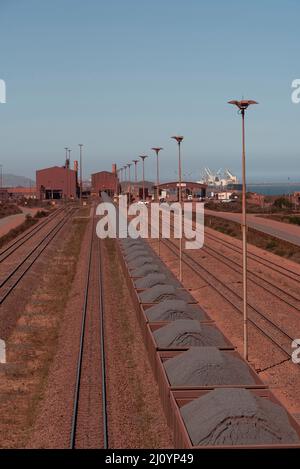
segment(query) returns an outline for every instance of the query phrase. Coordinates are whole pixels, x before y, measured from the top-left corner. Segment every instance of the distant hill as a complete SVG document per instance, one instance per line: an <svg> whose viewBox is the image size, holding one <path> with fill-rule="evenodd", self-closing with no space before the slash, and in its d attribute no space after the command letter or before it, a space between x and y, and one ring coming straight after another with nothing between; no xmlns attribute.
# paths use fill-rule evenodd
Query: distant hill
<svg viewBox="0 0 300 469"><path fill-rule="evenodd" d="M35 181L29 178L21 176L19 176L11 174L3 174L3 187L30 187L35 186Z"/></svg>

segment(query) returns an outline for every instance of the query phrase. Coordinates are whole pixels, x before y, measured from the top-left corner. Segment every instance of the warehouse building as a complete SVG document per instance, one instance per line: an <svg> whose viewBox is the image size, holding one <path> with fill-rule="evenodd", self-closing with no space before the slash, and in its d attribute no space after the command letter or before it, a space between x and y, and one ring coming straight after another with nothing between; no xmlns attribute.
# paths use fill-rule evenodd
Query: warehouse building
<svg viewBox="0 0 300 469"><path fill-rule="evenodd" d="M95 195L101 195L101 192L106 192L109 196L113 196L115 194L119 192L119 181L117 175L116 166L114 163L112 166L112 172L107 171L103 171L95 173L91 175L92 181L92 193Z"/></svg>
<svg viewBox="0 0 300 469"><path fill-rule="evenodd" d="M182 181L181 184L182 196L183 200L192 198L199 199L204 199L206 196L207 185L195 182L189 181ZM171 200L178 200L179 188L179 184L177 180L173 182L168 182L162 183L158 186L160 195L165 198ZM154 186L155 192L157 186Z"/></svg>
<svg viewBox="0 0 300 469"><path fill-rule="evenodd" d="M36 187L32 186L34 187L9 187L5 190L7 190L10 197L14 199L19 199L23 198L28 199L36 199L37 195L36 194Z"/></svg>
<svg viewBox="0 0 300 469"><path fill-rule="evenodd" d="M56 166L39 170L36 171L36 188L38 196L41 200L58 199L75 199L78 195L77 169L70 169L67 162L63 167Z"/></svg>
<svg viewBox="0 0 300 469"><path fill-rule="evenodd" d="M9 198L9 194L7 189L5 188L0 188L0 201L7 201Z"/></svg>

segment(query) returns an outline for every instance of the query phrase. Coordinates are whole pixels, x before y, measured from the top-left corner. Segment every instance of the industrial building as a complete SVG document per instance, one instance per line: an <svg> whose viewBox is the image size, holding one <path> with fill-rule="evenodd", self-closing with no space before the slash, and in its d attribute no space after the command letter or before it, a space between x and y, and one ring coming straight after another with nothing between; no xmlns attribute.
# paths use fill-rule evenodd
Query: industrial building
<svg viewBox="0 0 300 469"><path fill-rule="evenodd" d="M194 198L199 198L203 199L206 197L206 193L207 185L205 184L189 181L182 181L181 184L182 195L183 199L187 199L189 195ZM179 185L178 180L174 182L168 182L162 183L158 186L160 195L164 198L171 200L178 200ZM156 190L157 185L154 189Z"/></svg>
<svg viewBox="0 0 300 469"><path fill-rule="evenodd" d="M5 188L0 188L0 200L3 201L7 201L9 198L9 194L7 189Z"/></svg>
<svg viewBox="0 0 300 469"><path fill-rule="evenodd" d="M10 197L16 199L20 198L31 199L35 199L36 197L36 187L32 186L34 187L8 187L7 189L9 196Z"/></svg>
<svg viewBox="0 0 300 469"><path fill-rule="evenodd" d="M79 190L77 172L77 162L75 162L74 170L69 168L68 162L66 162L65 166L60 167L56 166L39 170L36 171L36 188L38 196L41 200L54 199L75 199L78 195Z"/></svg>
<svg viewBox="0 0 300 469"><path fill-rule="evenodd" d="M92 183L92 194L99 196L101 192L106 192L109 196L113 196L115 194L119 192L119 182L116 169L116 165L114 163L112 166L112 172L107 171L103 171L95 173L91 175Z"/></svg>

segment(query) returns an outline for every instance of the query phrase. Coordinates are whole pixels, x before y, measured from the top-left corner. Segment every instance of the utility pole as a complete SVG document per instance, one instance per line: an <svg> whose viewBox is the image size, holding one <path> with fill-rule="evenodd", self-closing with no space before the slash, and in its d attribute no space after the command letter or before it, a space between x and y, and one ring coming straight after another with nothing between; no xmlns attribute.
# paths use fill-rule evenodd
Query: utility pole
<svg viewBox="0 0 300 469"><path fill-rule="evenodd" d="M68 189L68 168L69 164L68 157L68 149L69 151L68 147L65 147L65 153L66 151L65 160L66 176L66 189L65 198L65 202L67 201Z"/></svg>
<svg viewBox="0 0 300 469"><path fill-rule="evenodd" d="M143 202L145 202L145 170L144 165L145 159L149 156L147 155L140 155L140 157L142 160L142 179L143 195Z"/></svg>
<svg viewBox="0 0 300 469"><path fill-rule="evenodd" d="M158 202L159 200L159 152L164 149L161 147L153 147L152 150L154 150L156 154L156 170L157 174L156 181L157 190L156 191L156 197Z"/></svg>
<svg viewBox="0 0 300 469"><path fill-rule="evenodd" d="M69 159L69 163L68 176L67 174L69 186L68 193L68 195L71 199L71 170L70 172L71 168L71 149L68 149Z"/></svg>
<svg viewBox="0 0 300 469"><path fill-rule="evenodd" d="M129 180L129 203L131 200L131 174L130 169L132 165L132 163L128 163L127 166L128 166Z"/></svg>
<svg viewBox="0 0 300 469"><path fill-rule="evenodd" d="M179 249L179 279L181 283L182 281L182 205L181 207L182 199L182 180L181 173L182 175L181 160L181 143L184 137L182 136L172 136L171 138L175 139L177 141L178 147L178 182L179 188L178 195L180 207L180 222L181 226L180 228Z"/></svg>
<svg viewBox="0 0 300 469"><path fill-rule="evenodd" d="M152 150L154 150L156 154L156 199L158 203L159 201L159 152L164 148L160 147L153 147ZM158 229L158 254L160 257L160 212L159 210Z"/></svg>
<svg viewBox="0 0 300 469"><path fill-rule="evenodd" d="M241 223L242 231L242 239L243 261L243 320L244 342L244 357L248 362L248 322L247 299L247 229L246 206L246 163L245 140L245 112L248 107L253 104L259 104L255 101L251 100L240 100L242 101L233 100L228 103L237 106L239 110L242 117L242 225Z"/></svg>
<svg viewBox="0 0 300 469"><path fill-rule="evenodd" d="M83 184L83 176L82 159L82 150L83 144L79 144L80 152L80 203L82 203L82 198Z"/></svg>
<svg viewBox="0 0 300 469"><path fill-rule="evenodd" d="M137 165L139 161L140 160L135 159L133 160L132 160L135 166L135 194L138 193L137 184Z"/></svg>

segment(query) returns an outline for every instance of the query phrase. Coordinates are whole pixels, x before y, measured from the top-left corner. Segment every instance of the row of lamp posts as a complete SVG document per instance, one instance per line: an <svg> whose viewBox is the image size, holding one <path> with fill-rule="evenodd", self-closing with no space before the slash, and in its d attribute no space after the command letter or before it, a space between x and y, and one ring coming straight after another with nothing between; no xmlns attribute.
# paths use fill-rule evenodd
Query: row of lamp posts
<svg viewBox="0 0 300 469"><path fill-rule="evenodd" d="M243 258L242 262L243 266L243 321L244 353L244 358L248 361L248 323L247 300L247 229L246 206L246 165L245 142L245 112L251 104L259 104L253 100L235 100L227 102L237 107L242 117L242 220L241 224L242 232L242 244ZM177 141L178 147L178 194L179 202L181 205L182 199L182 181L181 152L181 144L184 137L182 136L173 136L172 138ZM156 154L156 179L157 189L156 196L158 202L159 200L159 152L163 149L160 147L153 147L152 149ZM182 236L179 237L179 278L182 282ZM142 171L143 201L145 201L145 170L144 165L147 155L140 155L143 164ZM125 181L126 179L126 169L128 166L129 172L129 191L131 195L130 166L133 164L130 163L120 169L122 178L123 173L123 169L125 169ZM137 164L139 160L133 160L135 167L135 184L137 184ZM160 247L160 233L158 233L158 242Z"/></svg>

